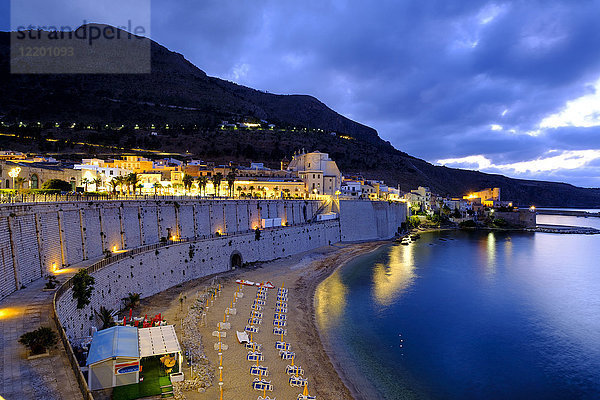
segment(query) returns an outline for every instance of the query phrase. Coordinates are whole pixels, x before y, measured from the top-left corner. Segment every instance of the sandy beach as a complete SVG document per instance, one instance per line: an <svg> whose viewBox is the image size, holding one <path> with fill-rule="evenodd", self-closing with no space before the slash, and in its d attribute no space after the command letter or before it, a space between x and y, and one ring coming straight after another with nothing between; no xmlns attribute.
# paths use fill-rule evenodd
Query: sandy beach
<svg viewBox="0 0 600 400"><path fill-rule="evenodd" d="M344 383L326 353L315 325L314 304L314 293L317 285L341 265L359 255L372 251L381 246L382 241L357 244L336 244L293 256L263 263L256 263L250 266L218 275L194 280L143 300L134 312L139 315L161 313L170 323L174 323L181 337L181 321L190 306L195 303L198 296L215 280L221 285L221 293L213 301L206 314L206 323L199 328L205 353L215 374L212 384L205 392L189 391L184 392L187 399L219 399L219 352L212 347L219 341L212 335L224 318L232 325L222 343L227 345L228 349L223 351L223 399L253 399L263 395L263 391L253 390L251 384L255 377L250 374L250 367L256 363L245 360L248 350L236 340L235 332L244 330L251 312L251 306L257 292L257 287L244 286L242 290L243 296L235 304L236 314L225 317L225 309L229 307L240 285L235 283L236 278L260 282L272 282L275 287L283 286L288 289L288 309L285 341L291 344L291 351L296 352L295 365L301 366L308 381L309 393L321 399L353 399L352 392ZM266 393L270 398L295 399L302 393L302 388L290 386L285 370L290 361L281 359L274 343L281 338L273 334L273 320L277 289L270 289L264 310L259 332L252 335L254 341L262 345L264 360L259 364L268 368L269 374L265 379L273 384L274 390ZM184 372L188 375L189 368L184 365Z"/></svg>

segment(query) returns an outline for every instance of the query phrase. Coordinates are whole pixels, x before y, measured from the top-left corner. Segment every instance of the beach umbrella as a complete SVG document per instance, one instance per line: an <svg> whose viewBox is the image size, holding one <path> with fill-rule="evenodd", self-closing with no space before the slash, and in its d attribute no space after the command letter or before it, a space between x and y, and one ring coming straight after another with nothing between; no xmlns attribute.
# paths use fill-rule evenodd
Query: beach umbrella
<svg viewBox="0 0 600 400"><path fill-rule="evenodd" d="M127 325L126 324L126 317L124 316L123 322L123 326Z"/></svg>
<svg viewBox="0 0 600 400"><path fill-rule="evenodd" d="M220 389L220 400L223 400L223 387L221 384Z"/></svg>
<svg viewBox="0 0 600 400"><path fill-rule="evenodd" d="M131 322L132 318L132 310L130 307L129 314L129 319Z"/></svg>
<svg viewBox="0 0 600 400"><path fill-rule="evenodd" d="M160 312L158 315L158 318L159 322L162 322L162 317Z"/></svg>
<svg viewBox="0 0 600 400"><path fill-rule="evenodd" d="M283 342L284 341L284 337L283 332L282 330L281 337L281 341Z"/></svg>
<svg viewBox="0 0 600 400"><path fill-rule="evenodd" d="M266 385L263 385L263 398L267 397L266 396Z"/></svg>
<svg viewBox="0 0 600 400"><path fill-rule="evenodd" d="M309 395L308 390L308 384L306 381L306 385L305 383L303 394L304 396L308 396Z"/></svg>
<svg viewBox="0 0 600 400"><path fill-rule="evenodd" d="M281 287L283 290L284 286L284 282L282 282L282 285Z"/></svg>
<svg viewBox="0 0 600 400"><path fill-rule="evenodd" d="M256 363L257 368L259 365L259 360L257 356Z"/></svg>
<svg viewBox="0 0 600 400"><path fill-rule="evenodd" d="M294 357L296 356L292 356L292 360L291 365L294 366Z"/></svg>
<svg viewBox="0 0 600 400"><path fill-rule="evenodd" d="M251 331L250 337L250 341L253 342L253 334Z"/></svg>

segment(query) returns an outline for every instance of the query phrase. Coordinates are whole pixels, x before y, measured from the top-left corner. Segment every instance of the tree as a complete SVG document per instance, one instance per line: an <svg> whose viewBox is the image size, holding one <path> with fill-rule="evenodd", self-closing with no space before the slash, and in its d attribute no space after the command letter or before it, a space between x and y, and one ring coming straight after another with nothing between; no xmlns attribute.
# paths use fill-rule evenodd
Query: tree
<svg viewBox="0 0 600 400"><path fill-rule="evenodd" d="M220 185L223 179L223 177L222 173L218 172L220 173L215 174L211 179L214 189L218 197L220 194Z"/></svg>
<svg viewBox="0 0 600 400"><path fill-rule="evenodd" d="M96 178L92 180L94 181L91 181L95 184L96 190L97 192L99 188L102 184L102 179L99 177Z"/></svg>
<svg viewBox="0 0 600 400"><path fill-rule="evenodd" d="M116 325L114 321L114 315L116 314L114 310L105 308L104 306L101 306L99 310L100 311L95 311L95 313L102 323L102 328L101 326L100 330L109 328Z"/></svg>
<svg viewBox="0 0 600 400"><path fill-rule="evenodd" d="M290 196L290 189L286 188L287 189L283 189L284 195L285 198L289 198Z"/></svg>
<svg viewBox="0 0 600 400"><path fill-rule="evenodd" d="M194 179L192 176L186 173L183 177L182 180L184 187L184 191L186 191L186 192L191 189Z"/></svg>
<svg viewBox="0 0 600 400"><path fill-rule="evenodd" d="M15 185L15 189L22 189L23 187L24 181L25 183L25 178L21 177L17 177L14 179Z"/></svg>
<svg viewBox="0 0 600 400"><path fill-rule="evenodd" d="M241 196L242 187L241 186L237 186L236 191L237 189L238 195L238 197L242 197Z"/></svg>
<svg viewBox="0 0 600 400"><path fill-rule="evenodd" d="M123 298L122 299L122 300L124 304L124 309L134 308L140 301L140 294L138 293L132 293L130 292L127 297Z"/></svg>
<svg viewBox="0 0 600 400"><path fill-rule="evenodd" d="M199 176L197 180L198 182L198 184L201 194L203 193L206 194L206 188L208 181L208 177L203 175L201 176Z"/></svg>
<svg viewBox="0 0 600 400"><path fill-rule="evenodd" d="M82 181L82 182L85 186L85 192L89 191L88 190L88 184L93 182L91 180L87 178L83 178Z"/></svg>
<svg viewBox="0 0 600 400"><path fill-rule="evenodd" d="M106 183L111 187L111 192L116 195L117 181L114 179L111 180Z"/></svg>
<svg viewBox="0 0 600 400"><path fill-rule="evenodd" d="M90 303L90 298L94 287L95 279L90 275L88 273L86 269L81 269L78 273L73 276L73 285L72 294L73 298L77 300L77 309L81 309Z"/></svg>
<svg viewBox="0 0 600 400"><path fill-rule="evenodd" d="M236 176L236 169L234 168L227 174L226 179L226 180L228 184L229 196L232 197L233 197L233 193Z"/></svg>
<svg viewBox="0 0 600 400"><path fill-rule="evenodd" d="M161 183L160 182L156 182L153 186L154 190L154 194L157 195L157 191L163 187Z"/></svg>
<svg viewBox="0 0 600 400"><path fill-rule="evenodd" d="M118 185L119 189L119 191L122 195L123 191L123 186L125 183L125 177L123 176L116 176L118 177L114 177L111 182L114 182L114 185L115 189Z"/></svg>
<svg viewBox="0 0 600 400"><path fill-rule="evenodd" d="M72 187L70 183L63 180L57 179L51 179L43 183L42 188L43 189L55 189L67 192L72 190Z"/></svg>
<svg viewBox="0 0 600 400"><path fill-rule="evenodd" d="M28 332L20 336L19 342L29 348L32 354L39 354L43 353L50 347L54 346L57 342L57 337L54 331L49 327L41 327L33 331Z"/></svg>
<svg viewBox="0 0 600 400"><path fill-rule="evenodd" d="M250 186L249 188L250 192L250 196L253 197L253 192L255 189L255 187L254 186Z"/></svg>
<svg viewBox="0 0 600 400"><path fill-rule="evenodd" d="M136 192L137 186L140 181L140 179L137 173L131 173L127 175L126 182L128 186L128 189L131 185L133 188L133 194L136 195Z"/></svg>

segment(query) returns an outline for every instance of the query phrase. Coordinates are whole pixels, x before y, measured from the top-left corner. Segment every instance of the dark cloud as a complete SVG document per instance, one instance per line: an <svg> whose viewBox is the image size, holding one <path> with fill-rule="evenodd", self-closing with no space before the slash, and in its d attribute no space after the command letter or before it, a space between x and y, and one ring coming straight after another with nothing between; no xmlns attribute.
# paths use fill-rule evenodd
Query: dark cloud
<svg viewBox="0 0 600 400"><path fill-rule="evenodd" d="M589 84L600 79L600 31L597 20L600 10L600 3L594 0L498 1L472 0L420 0L367 2L355 0L308 0L300 3L287 0L259 0L251 2L235 0L174 0L167 2L152 1L152 38L171 49L179 52L207 73L270 92L312 94L340 113L377 129L382 137L404 151L431 161L482 154L497 165L540 158L549 150L575 150L600 149L599 128L561 128L544 131L535 137L524 134L536 129L542 119L561 110L567 102L590 92ZM569 171L538 176L572 179L584 185L585 173ZM492 131L491 125L503 126L503 130Z"/></svg>

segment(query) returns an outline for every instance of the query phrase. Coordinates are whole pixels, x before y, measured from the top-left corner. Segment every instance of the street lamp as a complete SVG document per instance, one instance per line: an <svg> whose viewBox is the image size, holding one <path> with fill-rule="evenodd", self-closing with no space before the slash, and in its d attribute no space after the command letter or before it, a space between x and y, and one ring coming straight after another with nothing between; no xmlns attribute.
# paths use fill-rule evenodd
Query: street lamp
<svg viewBox="0 0 600 400"><path fill-rule="evenodd" d="M15 167L10 170L8 174L12 179L13 187L14 190L15 188L15 178L18 177L20 172L21 172L21 168L19 167Z"/></svg>

